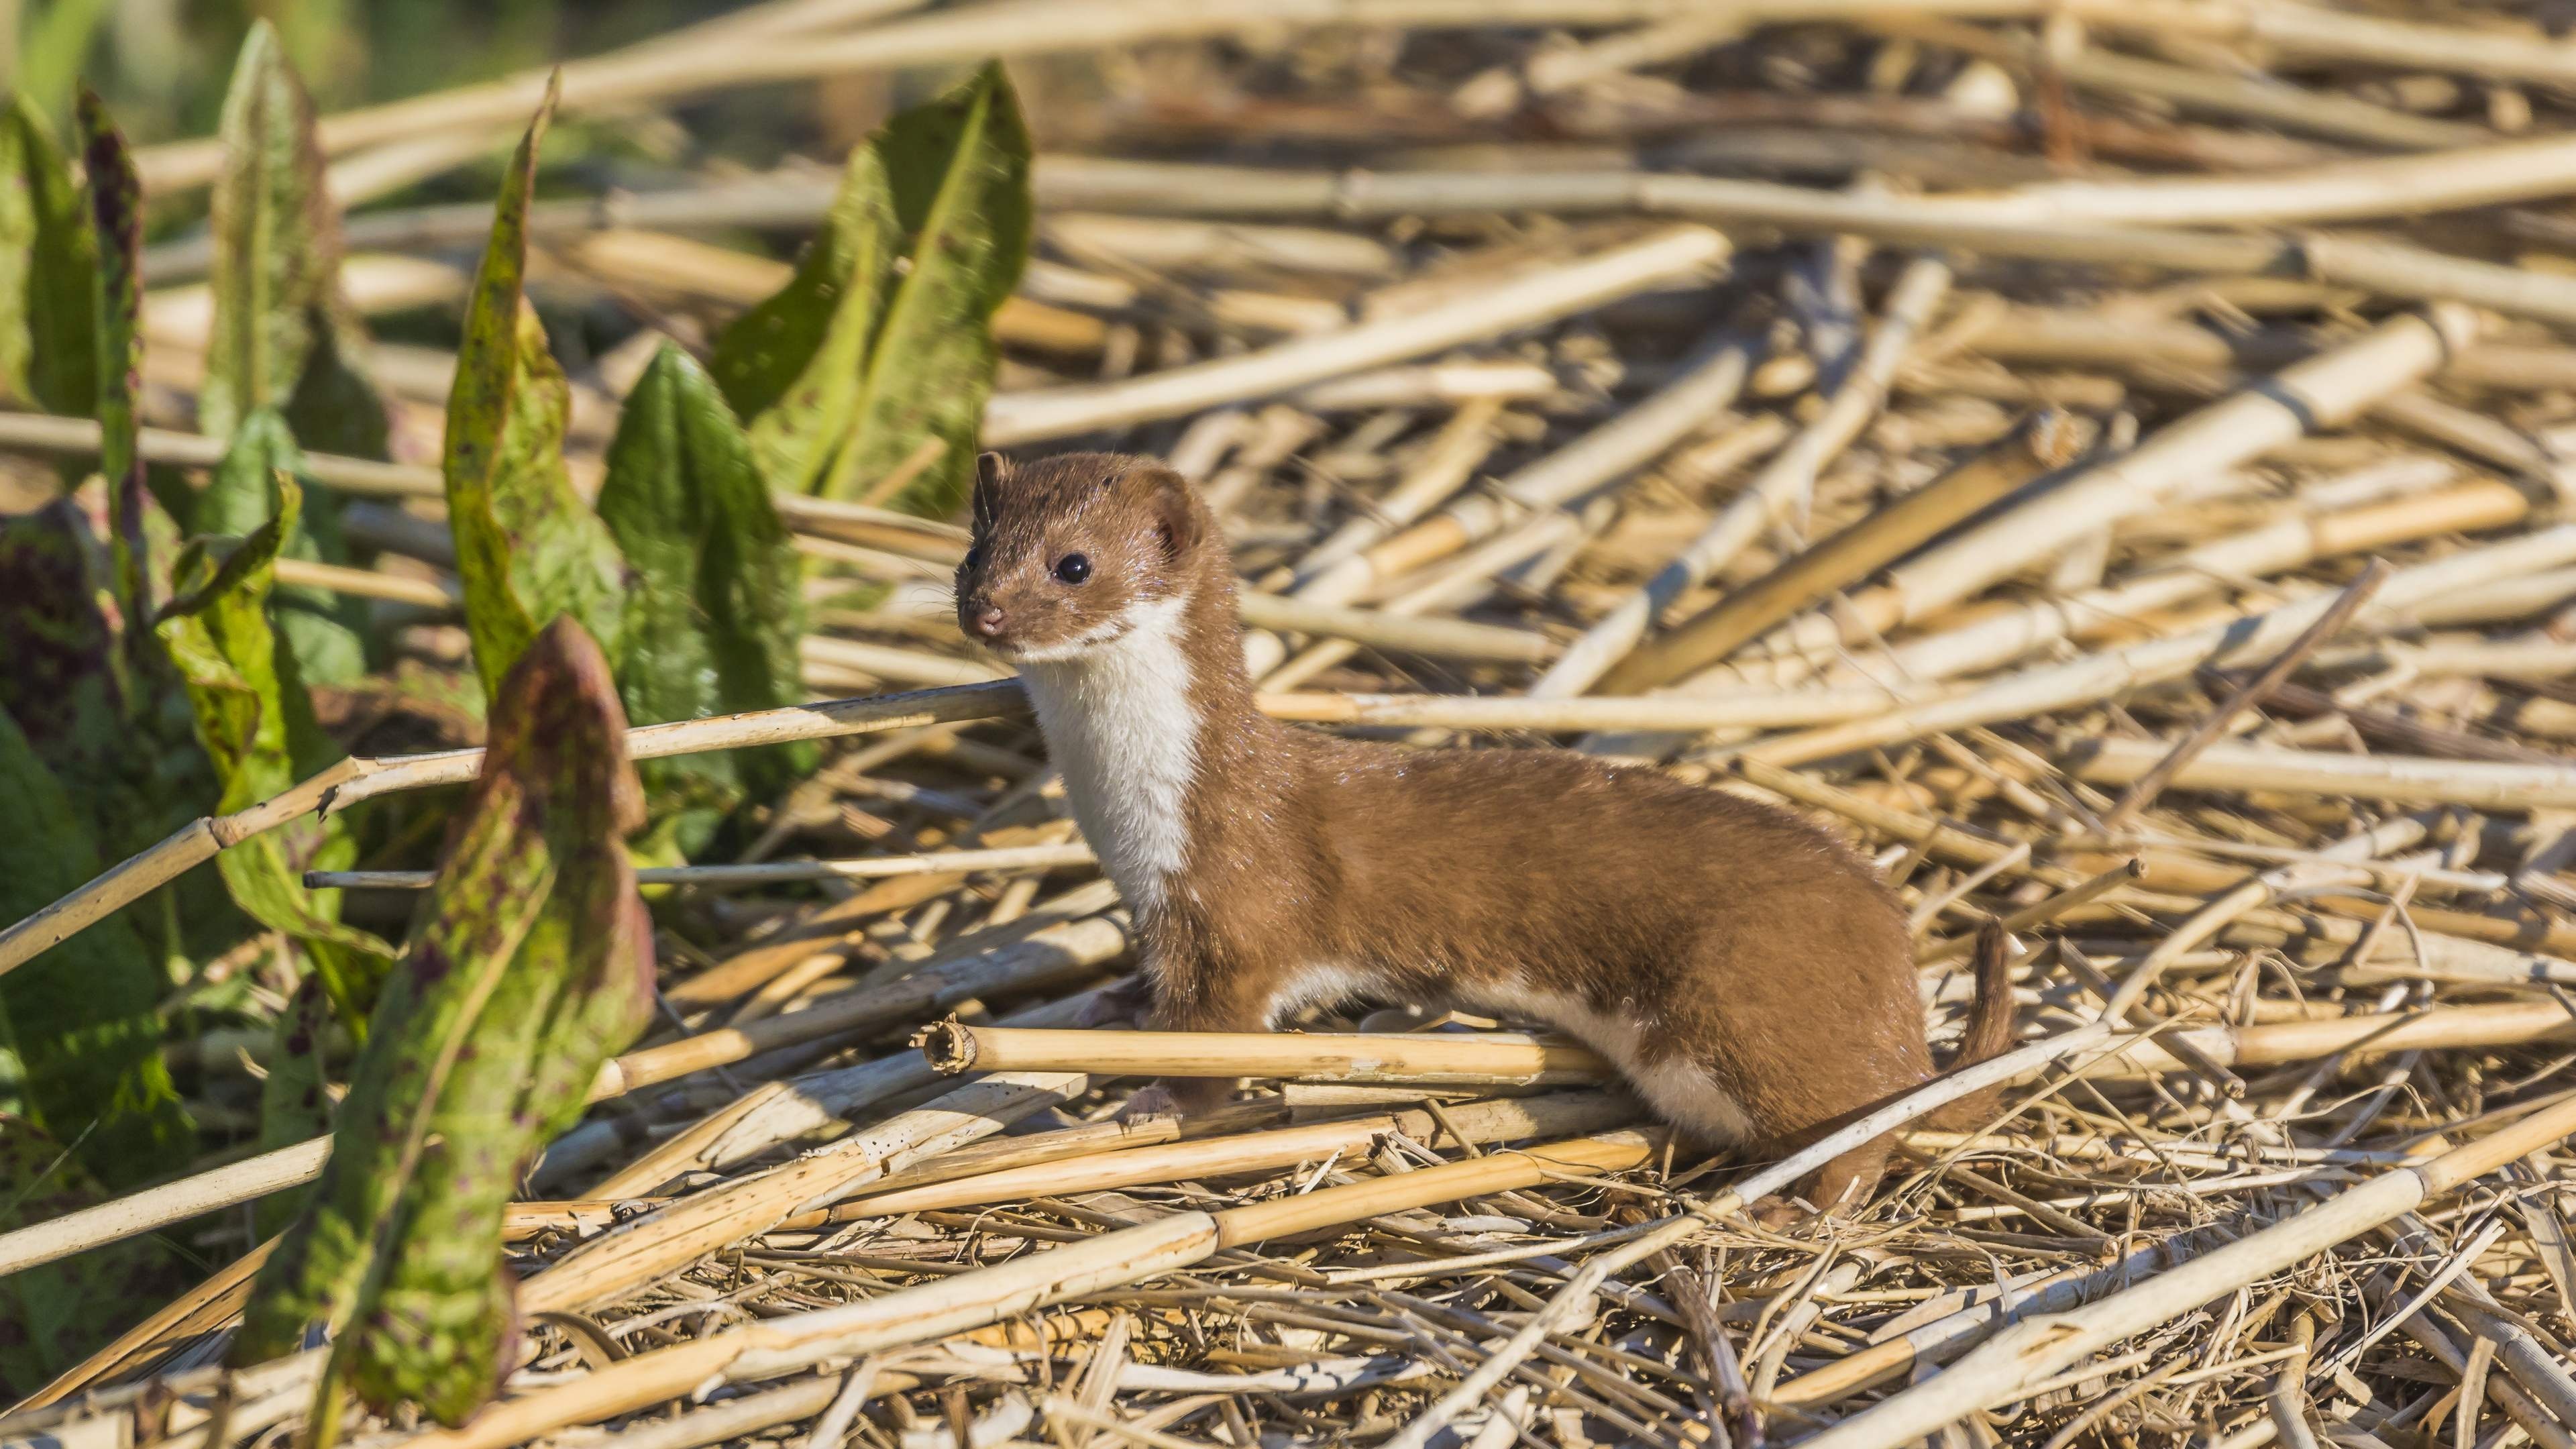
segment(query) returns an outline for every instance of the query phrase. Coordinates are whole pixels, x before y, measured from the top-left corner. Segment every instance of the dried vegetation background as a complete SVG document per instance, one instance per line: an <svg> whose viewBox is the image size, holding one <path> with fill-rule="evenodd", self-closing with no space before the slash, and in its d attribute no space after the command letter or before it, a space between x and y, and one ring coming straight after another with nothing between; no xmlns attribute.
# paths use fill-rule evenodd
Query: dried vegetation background
<svg viewBox="0 0 2576 1449"><path fill-rule="evenodd" d="M734 88L881 109L885 83L1006 56L1037 140L1035 253L993 325L1002 353L982 444L1151 451L1200 481L1231 528L1265 708L1427 750L1560 745L1637 759L1817 815L1873 857L1913 911L1936 1035L1956 1029L1967 938L1990 916L2012 931L2024 1036L2010 1112L1979 1134L1910 1131L1886 1193L1860 1214L1764 1231L1739 1207L1786 1177L1668 1143L1578 1050L1464 1019L1324 1015L1267 1044L1059 1030L1129 968L1126 916L1077 837L1004 672L957 641L945 608L955 523L887 510L941 450L776 505L806 561L803 684L832 707L639 730L638 756L828 738L819 769L751 800L692 862L647 868L660 955L657 1019L522 1183L505 1221L525 1362L463 1428L357 1413L339 1432L384 1449L1436 1444L1831 1445L2576 1446L2576 1260L2565 1219L2576 1065L2576 613L2576 347L2576 49L2547 5L2319 7L2250 0L1901 5L993 3L922 9L785 0L716 31L568 69L565 114L650 128ZM571 373L570 476L594 489L621 400L664 340L693 351L778 288L837 188L835 168L790 160L767 172L677 169L631 191L558 176L528 212L529 280ZM7 1445L279 1446L308 1433L322 1349L221 1367L268 1224L235 1207L314 1176L321 1138L0 1236L0 1271L156 1229L220 1269L0 1422ZM452 357L379 345L392 461L310 458L364 561L277 563L277 581L368 601L404 672L467 671L436 466ZM491 150L538 102L536 81L324 119L341 199ZM357 309L457 308L489 209L361 206L345 223ZM417 692L342 727L335 808L474 777L473 757L400 761L359 726L479 744L476 714L427 710ZM160 290L146 301L147 455L194 466L205 324ZM1124 1092L1160 1071L1256 1074L1219 1119L1116 1123ZM169 1047L201 1123L249 1112L248 1031ZM347 909L394 934L423 875L388 868ZM208 180L204 150L142 149L147 196ZM99 437L13 414L0 447L76 454ZM205 250L180 234L145 253L147 286L184 288ZM317 802L317 789L224 827L239 839Z"/></svg>

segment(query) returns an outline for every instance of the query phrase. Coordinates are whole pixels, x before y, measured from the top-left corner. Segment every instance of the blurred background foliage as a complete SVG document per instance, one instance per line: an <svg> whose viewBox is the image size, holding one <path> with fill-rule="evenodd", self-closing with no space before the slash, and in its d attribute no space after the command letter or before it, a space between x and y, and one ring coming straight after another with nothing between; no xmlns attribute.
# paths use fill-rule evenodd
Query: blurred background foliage
<svg viewBox="0 0 2576 1449"><path fill-rule="evenodd" d="M738 6L715 0L271 0L5 0L0 7L12 86L34 99L59 128L68 127L73 89L83 77L104 96L137 144L212 132L228 78L228 66L208 60L234 56L255 19L276 25L285 52L325 113L365 103L419 94L640 40ZM767 117L774 140L782 114L755 101L740 107L745 118ZM754 138L729 126L708 134Z"/></svg>

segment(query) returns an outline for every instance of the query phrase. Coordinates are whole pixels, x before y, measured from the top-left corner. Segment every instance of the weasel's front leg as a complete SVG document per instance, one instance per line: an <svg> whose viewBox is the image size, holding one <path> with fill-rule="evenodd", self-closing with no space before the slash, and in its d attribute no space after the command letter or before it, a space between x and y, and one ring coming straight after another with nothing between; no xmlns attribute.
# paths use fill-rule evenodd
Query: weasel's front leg
<svg viewBox="0 0 2576 1449"><path fill-rule="evenodd" d="M1178 968L1167 958L1146 974L1154 983L1154 1003L1146 1023L1149 1031L1256 1032L1269 1028L1267 992L1255 988L1245 973L1223 971L1200 959ZM1238 1078L1162 1078L1138 1090L1120 1110L1121 1119L1165 1115L1200 1116L1228 1104L1239 1082Z"/></svg>
<svg viewBox="0 0 2576 1449"><path fill-rule="evenodd" d="M1108 1027L1115 1025L1136 1026L1146 1019L1152 1008L1153 994L1150 981L1141 973L1123 978L1113 985L1099 990L1077 1014L1075 1025L1085 1029Z"/></svg>

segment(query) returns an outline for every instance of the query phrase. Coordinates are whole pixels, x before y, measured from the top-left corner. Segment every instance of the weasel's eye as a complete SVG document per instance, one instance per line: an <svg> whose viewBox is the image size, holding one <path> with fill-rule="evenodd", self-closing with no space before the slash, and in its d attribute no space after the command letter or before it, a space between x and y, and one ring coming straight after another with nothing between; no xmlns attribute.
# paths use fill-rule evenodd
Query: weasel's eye
<svg viewBox="0 0 2576 1449"><path fill-rule="evenodd" d="M1054 576L1068 585L1077 585L1085 581L1091 574L1092 568L1087 556L1074 552L1058 560L1053 569Z"/></svg>
<svg viewBox="0 0 2576 1449"><path fill-rule="evenodd" d="M982 558L982 550L979 544L970 547L963 557L962 564L966 570L971 571L979 566Z"/></svg>

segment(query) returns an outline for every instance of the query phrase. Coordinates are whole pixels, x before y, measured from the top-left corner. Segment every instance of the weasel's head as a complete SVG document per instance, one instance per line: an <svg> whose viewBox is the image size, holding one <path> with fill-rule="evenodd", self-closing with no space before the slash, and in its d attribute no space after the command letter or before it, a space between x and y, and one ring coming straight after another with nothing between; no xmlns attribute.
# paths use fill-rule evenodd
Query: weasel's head
<svg viewBox="0 0 2576 1449"><path fill-rule="evenodd" d="M963 631L1013 663L1066 661L1112 643L1138 626L1153 608L1186 597L1214 531L1205 509L1183 478L1153 460L1105 453L1070 454L1014 466L991 452L981 457L973 497L973 543L956 576L957 615Z"/></svg>

